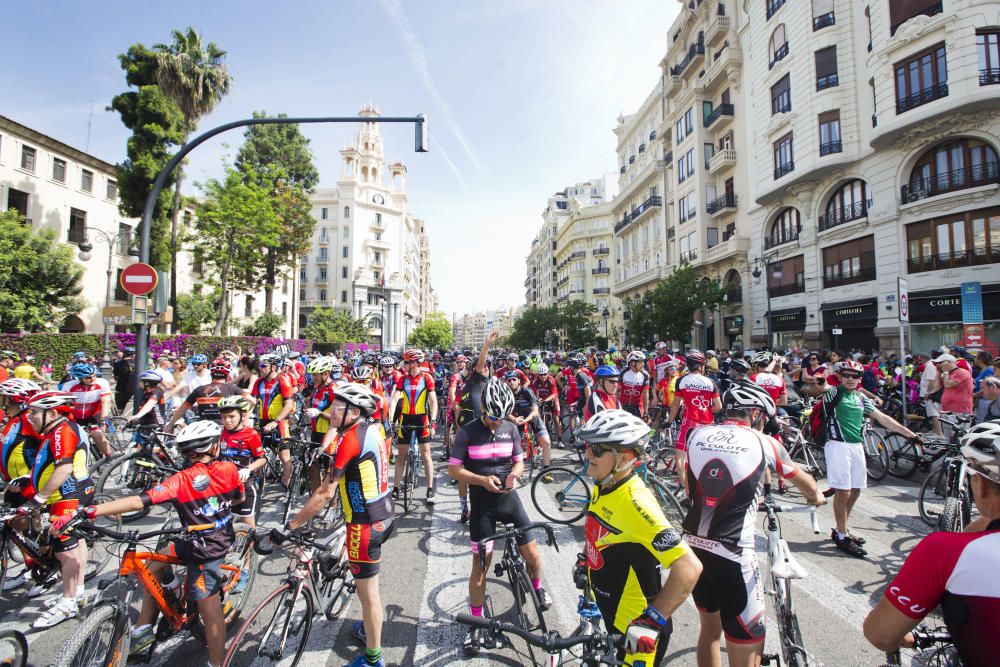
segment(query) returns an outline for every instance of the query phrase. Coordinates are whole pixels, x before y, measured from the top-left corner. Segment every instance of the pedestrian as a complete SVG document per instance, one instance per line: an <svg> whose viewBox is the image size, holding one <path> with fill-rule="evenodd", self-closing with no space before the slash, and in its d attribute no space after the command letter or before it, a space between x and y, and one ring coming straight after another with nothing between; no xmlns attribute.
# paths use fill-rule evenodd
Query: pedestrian
<svg viewBox="0 0 1000 667"><path fill-rule="evenodd" d="M132 378L135 371L134 364L134 348L129 347L124 350L121 359L113 364L112 369L112 373L115 379L115 403L119 413L123 412L127 403L132 396L134 390Z"/></svg>
<svg viewBox="0 0 1000 667"><path fill-rule="evenodd" d="M944 438L939 416L941 408L940 404L942 392L939 373L934 360L942 353L936 350L929 355L920 355L923 366L920 382L920 396L923 402L926 417L932 420L932 429L935 435Z"/></svg>
<svg viewBox="0 0 1000 667"><path fill-rule="evenodd" d="M941 354L935 362L939 371L943 388L941 399L941 411L964 414L972 414L973 379L971 373L967 370L958 366L956 357L950 354Z"/></svg>
<svg viewBox="0 0 1000 667"><path fill-rule="evenodd" d="M977 423L988 421L995 419L1000 419L1000 377L990 376L982 380L980 385L981 389L980 399L976 411L976 419Z"/></svg>

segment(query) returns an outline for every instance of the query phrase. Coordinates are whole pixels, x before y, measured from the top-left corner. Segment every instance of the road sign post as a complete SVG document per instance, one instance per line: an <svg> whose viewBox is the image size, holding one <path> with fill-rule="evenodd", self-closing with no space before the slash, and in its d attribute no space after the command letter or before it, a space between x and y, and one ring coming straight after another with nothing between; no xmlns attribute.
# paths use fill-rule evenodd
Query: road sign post
<svg viewBox="0 0 1000 667"><path fill-rule="evenodd" d="M901 377L901 400L902 418L901 423L906 424L906 407L907 381L905 356L905 330L909 322L908 283L906 278L898 277L898 291L897 300L899 324L899 333L900 345L899 356L903 371Z"/></svg>

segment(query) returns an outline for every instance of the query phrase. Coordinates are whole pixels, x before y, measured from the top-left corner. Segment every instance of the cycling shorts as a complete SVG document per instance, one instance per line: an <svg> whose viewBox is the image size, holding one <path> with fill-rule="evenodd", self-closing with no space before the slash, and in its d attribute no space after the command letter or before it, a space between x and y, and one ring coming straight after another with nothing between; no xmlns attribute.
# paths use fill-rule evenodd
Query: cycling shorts
<svg viewBox="0 0 1000 667"><path fill-rule="evenodd" d="M472 552L478 554L478 541L489 537L497 533L497 523L511 524L516 528L523 528L531 523L515 491L497 495L478 486L471 486L469 490L470 496L470 506L469 529ZM529 535L523 535L516 538L519 546L533 542L534 538ZM491 542L484 546L488 554L493 550L495 543Z"/></svg>
<svg viewBox="0 0 1000 667"><path fill-rule="evenodd" d="M686 439L688 432L706 425L701 423L685 421L683 420L679 429L675 443L675 447L677 451L687 451Z"/></svg>
<svg viewBox="0 0 1000 667"><path fill-rule="evenodd" d="M80 508L86 507L92 504L95 488L90 479L81 483L82 487L77 492L63 497L49 506L49 514L52 519L68 514L74 513ZM60 536L53 546L53 552L58 553L66 552L75 548L79 543L79 539L75 533L71 531Z"/></svg>
<svg viewBox="0 0 1000 667"><path fill-rule="evenodd" d="M405 447L409 445L413 430L417 432L417 442L420 444L425 444L429 442L431 437L429 418L427 415L402 415L397 432L398 440L398 446Z"/></svg>
<svg viewBox="0 0 1000 667"><path fill-rule="evenodd" d="M540 416L535 418L528 422L537 442L537 440L543 437L548 438L549 434L545 425Z"/></svg>
<svg viewBox="0 0 1000 667"><path fill-rule="evenodd" d="M743 549L738 562L696 547L691 547L703 566L703 571L692 592L692 596L696 605L701 611L720 614L722 626L728 640L738 643L753 644L764 641L766 626L764 591L755 550L751 548Z"/></svg>
<svg viewBox="0 0 1000 667"><path fill-rule="evenodd" d="M385 521L376 521L370 524L348 523L346 527L347 533L347 550L350 569L355 579L365 579L374 577L380 572L381 546L393 534L394 524L391 518Z"/></svg>
<svg viewBox="0 0 1000 667"><path fill-rule="evenodd" d="M234 516L245 517L251 517L255 516L258 509L260 498L260 493L257 482L251 477L244 484L244 499L242 503L232 506L232 512Z"/></svg>
<svg viewBox="0 0 1000 667"><path fill-rule="evenodd" d="M263 430L265 426L275 420L269 420L260 423L257 429L261 437L262 446L276 448L280 450L287 450L291 447L287 444L282 441L290 436L290 430L287 420L281 421L277 421L277 428L269 432Z"/></svg>
<svg viewBox="0 0 1000 667"><path fill-rule="evenodd" d="M86 431L98 430L102 428L102 421L99 417L95 416L75 420L77 425L82 429Z"/></svg>
<svg viewBox="0 0 1000 667"><path fill-rule="evenodd" d="M190 564L186 566L186 590L187 600L196 602L210 597L220 592L222 588L223 578L221 567L223 559L216 559L205 563L197 564Z"/></svg>
<svg viewBox="0 0 1000 667"><path fill-rule="evenodd" d="M631 414L642 419L644 416L641 411L639 405L631 405L623 404L622 409Z"/></svg>

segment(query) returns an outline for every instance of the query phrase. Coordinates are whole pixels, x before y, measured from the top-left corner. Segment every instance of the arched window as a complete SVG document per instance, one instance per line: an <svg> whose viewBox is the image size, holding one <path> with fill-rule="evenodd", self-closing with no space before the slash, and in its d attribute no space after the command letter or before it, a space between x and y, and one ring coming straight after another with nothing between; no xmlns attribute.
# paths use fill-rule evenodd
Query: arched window
<svg viewBox="0 0 1000 667"><path fill-rule="evenodd" d="M791 206L781 211L772 223L765 241L765 249L767 249L792 241L798 238L801 227L799 211Z"/></svg>
<svg viewBox="0 0 1000 667"><path fill-rule="evenodd" d="M828 199L824 214L819 216L819 230L823 231L838 225L867 217L871 203L868 197L868 191L866 182L860 179L854 179L843 184Z"/></svg>
<svg viewBox="0 0 1000 667"><path fill-rule="evenodd" d="M786 35L785 24L779 24L774 30L770 39L769 48L769 69L773 68L774 65L788 55L789 51Z"/></svg>
<svg viewBox="0 0 1000 667"><path fill-rule="evenodd" d="M742 303L743 298L742 291L742 279L740 273L732 268L725 276L723 281L724 297L724 301L728 304L733 304Z"/></svg>
<svg viewBox="0 0 1000 667"><path fill-rule="evenodd" d="M929 149L918 159L911 172L908 184L902 187L902 203L909 203L927 197L998 182L1000 175L997 152L991 145L979 140L967 138L947 141Z"/></svg>
<svg viewBox="0 0 1000 667"><path fill-rule="evenodd" d="M85 326L82 320L78 317L74 315L70 315L65 318L59 329L59 333L83 333L85 330Z"/></svg>

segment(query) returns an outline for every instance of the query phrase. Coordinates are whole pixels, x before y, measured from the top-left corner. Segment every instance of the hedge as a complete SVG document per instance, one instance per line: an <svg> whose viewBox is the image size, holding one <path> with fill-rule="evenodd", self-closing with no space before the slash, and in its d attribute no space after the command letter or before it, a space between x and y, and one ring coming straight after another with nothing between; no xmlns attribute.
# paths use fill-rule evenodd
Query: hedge
<svg viewBox="0 0 1000 667"><path fill-rule="evenodd" d="M312 340L287 339L270 337L224 336L178 334L174 335L152 335L149 343L152 356L164 352L185 356L201 353L213 356L223 350L251 352L258 354L273 351L279 344L287 344L292 351L311 352L313 345ZM95 334L57 333L30 333L26 334L0 334L0 349L16 351L22 355L33 354L39 364L45 357L51 357L53 368L61 368L69 363L74 353L82 350L100 359L103 352L103 336ZM109 335L109 348L113 352L135 344L135 333L117 333Z"/></svg>

